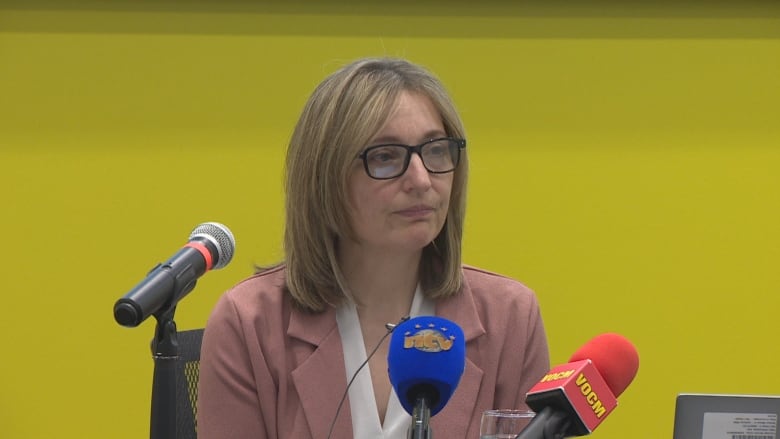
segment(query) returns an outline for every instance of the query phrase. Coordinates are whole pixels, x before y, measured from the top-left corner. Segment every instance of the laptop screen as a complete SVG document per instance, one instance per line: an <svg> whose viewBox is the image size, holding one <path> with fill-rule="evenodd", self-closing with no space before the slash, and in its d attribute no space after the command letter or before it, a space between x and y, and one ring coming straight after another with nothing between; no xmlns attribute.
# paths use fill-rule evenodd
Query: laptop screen
<svg viewBox="0 0 780 439"><path fill-rule="evenodd" d="M780 415L780 396L699 394L681 394L677 396L674 423L674 439L780 439L780 429L778 425L778 419Z"/></svg>

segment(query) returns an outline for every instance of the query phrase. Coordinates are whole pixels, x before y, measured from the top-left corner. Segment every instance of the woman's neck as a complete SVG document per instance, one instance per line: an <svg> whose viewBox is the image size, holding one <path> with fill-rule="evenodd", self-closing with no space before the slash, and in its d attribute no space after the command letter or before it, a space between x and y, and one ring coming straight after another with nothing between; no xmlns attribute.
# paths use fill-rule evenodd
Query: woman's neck
<svg viewBox="0 0 780 439"><path fill-rule="evenodd" d="M354 298L359 314L379 318L391 318L387 321L395 321L409 312L419 280L419 265L421 252L410 254L406 253L402 254L385 252L367 252L353 246L341 246L339 257L340 267L345 278L350 295Z"/></svg>

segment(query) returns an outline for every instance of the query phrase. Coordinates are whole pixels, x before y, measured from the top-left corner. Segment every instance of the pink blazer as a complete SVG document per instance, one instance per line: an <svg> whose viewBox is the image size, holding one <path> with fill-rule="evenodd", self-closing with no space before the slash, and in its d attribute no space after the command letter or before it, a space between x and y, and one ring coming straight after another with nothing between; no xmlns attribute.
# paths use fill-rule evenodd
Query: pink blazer
<svg viewBox="0 0 780 439"><path fill-rule="evenodd" d="M202 345L198 405L198 434L200 439L224 438L237 439L325 439L347 384L341 340L337 327L334 308L318 314L303 312L293 307L290 298L282 292L285 277L283 266L248 278L224 294L219 300L208 321ZM436 314L460 324L466 337L467 358L465 371L454 394L444 409L430 420L436 438L478 439L481 414L486 409L524 407L525 392L549 370L549 353L537 299L531 290L513 279L465 266L463 290L456 296L436 302ZM352 423L348 399L340 410L331 438L336 439L352 438Z"/></svg>

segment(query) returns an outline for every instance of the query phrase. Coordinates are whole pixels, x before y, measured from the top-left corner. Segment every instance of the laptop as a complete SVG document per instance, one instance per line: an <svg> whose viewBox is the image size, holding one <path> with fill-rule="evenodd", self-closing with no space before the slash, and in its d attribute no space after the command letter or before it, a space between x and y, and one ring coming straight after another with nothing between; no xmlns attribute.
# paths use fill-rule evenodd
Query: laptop
<svg viewBox="0 0 780 439"><path fill-rule="evenodd" d="M780 396L705 394L678 394L676 401L673 439L780 439L780 426L778 422L780 415Z"/></svg>

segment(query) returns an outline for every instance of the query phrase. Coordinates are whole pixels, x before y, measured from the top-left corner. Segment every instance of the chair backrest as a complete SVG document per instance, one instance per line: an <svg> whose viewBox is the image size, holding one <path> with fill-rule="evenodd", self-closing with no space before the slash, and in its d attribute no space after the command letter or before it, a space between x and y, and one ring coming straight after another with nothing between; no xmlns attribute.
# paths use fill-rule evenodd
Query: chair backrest
<svg viewBox="0 0 780 439"><path fill-rule="evenodd" d="M204 329L195 329L178 332L177 337L178 341L179 357L176 366L176 410L177 416L176 423L177 439L197 439L197 404L200 349Z"/></svg>

